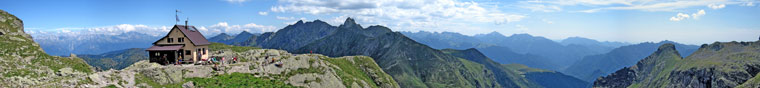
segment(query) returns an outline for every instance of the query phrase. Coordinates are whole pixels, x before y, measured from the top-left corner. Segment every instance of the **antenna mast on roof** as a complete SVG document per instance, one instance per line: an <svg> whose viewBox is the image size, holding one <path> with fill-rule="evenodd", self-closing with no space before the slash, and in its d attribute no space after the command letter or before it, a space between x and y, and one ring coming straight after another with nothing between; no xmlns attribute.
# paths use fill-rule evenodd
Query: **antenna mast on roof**
<svg viewBox="0 0 760 88"><path fill-rule="evenodd" d="M178 16L178 13L183 13L177 9L175 9L175 17L176 19L175 24L176 26L177 22L181 21L180 20Z"/></svg>

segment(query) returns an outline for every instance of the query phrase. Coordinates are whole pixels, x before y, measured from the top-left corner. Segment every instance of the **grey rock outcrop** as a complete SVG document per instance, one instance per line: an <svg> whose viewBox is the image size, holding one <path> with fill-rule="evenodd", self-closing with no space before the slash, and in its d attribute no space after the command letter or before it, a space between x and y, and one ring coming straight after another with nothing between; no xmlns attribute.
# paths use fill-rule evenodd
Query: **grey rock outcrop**
<svg viewBox="0 0 760 88"><path fill-rule="evenodd" d="M92 87L104 87L110 85L115 85L119 87L150 87L144 82L136 82L139 78L148 79L160 85L175 84L182 84L182 87L192 87L197 86L192 82L188 82L183 78L209 78L215 75L221 75L231 73L248 73L253 74L258 77L279 80L283 80L287 83L295 86L299 86L315 88L345 88L352 85L344 85L342 79L338 72L339 67L324 60L325 59L349 59L355 56L351 56L336 58L331 58L316 54L304 54L294 55L282 50L266 49L255 49L242 52L236 52L229 50L224 50L214 51L214 56L227 58L238 57L242 61L237 63L230 63L232 59L225 59L224 63L220 64L219 70L214 70L212 65L172 65L164 66L154 63L150 63L146 61L140 61L122 70L110 70L93 74L88 77L97 83L86 85ZM377 76L378 72L368 72L376 78L375 82L367 82L360 80L358 83L360 87L367 88L371 85L376 85L383 88L396 88L400 87L386 74L384 80ZM298 71L304 69L316 69L320 72L307 72L303 73ZM282 63L282 66L276 66L275 63ZM284 79L278 79L284 76Z"/></svg>

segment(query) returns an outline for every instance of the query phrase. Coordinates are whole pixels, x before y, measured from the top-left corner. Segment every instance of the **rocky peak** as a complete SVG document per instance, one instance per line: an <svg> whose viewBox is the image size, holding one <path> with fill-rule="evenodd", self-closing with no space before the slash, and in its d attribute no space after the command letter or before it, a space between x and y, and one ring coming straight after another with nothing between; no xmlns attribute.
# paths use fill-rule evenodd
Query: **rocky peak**
<svg viewBox="0 0 760 88"><path fill-rule="evenodd" d="M671 53L676 55L680 57L680 55L676 49L674 44L670 43L667 43L662 45L657 49L658 50L654 53L657 54L664 54Z"/></svg>
<svg viewBox="0 0 760 88"><path fill-rule="evenodd" d="M355 22L356 21L352 18L348 17L345 21L340 27L343 28L351 28L356 27L361 28L361 26Z"/></svg>
<svg viewBox="0 0 760 88"><path fill-rule="evenodd" d="M16 16L9 13L3 10L0 10L0 23L4 24L8 24L8 26L0 26L5 28L0 29L0 35L21 35L30 39L31 39L31 36L27 36L29 35L25 33L23 26L23 22L22 20L17 18Z"/></svg>
<svg viewBox="0 0 760 88"><path fill-rule="evenodd" d="M325 24L327 23L318 19L315 20L311 22L318 23L325 23Z"/></svg>
<svg viewBox="0 0 760 88"><path fill-rule="evenodd" d="M299 25L304 23L303 20L299 20L295 25Z"/></svg>

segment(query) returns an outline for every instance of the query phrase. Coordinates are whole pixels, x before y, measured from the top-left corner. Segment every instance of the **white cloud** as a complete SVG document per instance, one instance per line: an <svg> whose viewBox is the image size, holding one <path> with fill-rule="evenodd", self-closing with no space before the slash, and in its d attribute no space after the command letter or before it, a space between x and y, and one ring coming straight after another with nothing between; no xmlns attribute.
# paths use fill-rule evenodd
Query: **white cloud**
<svg viewBox="0 0 760 88"><path fill-rule="evenodd" d="M680 21L686 19L690 17L688 14L680 13L679 13L675 16L670 18L670 21Z"/></svg>
<svg viewBox="0 0 760 88"><path fill-rule="evenodd" d="M700 10L696 13L693 13L692 16L694 19L699 19L699 17L705 15L706 14L704 10Z"/></svg>
<svg viewBox="0 0 760 88"><path fill-rule="evenodd" d="M474 24L506 24L520 21L524 18L529 17L522 14L507 13L500 10L496 6L490 5L486 5L476 2L462 2L454 0L410 0L406 1L400 0L280 0L281 3L270 8L271 12L294 13L300 13L316 15L331 15L338 14L337 16L328 18L340 18L338 23L342 23L346 17L352 17L362 24L369 25L384 25L396 30L414 31L415 30L442 31L449 31L453 32L464 31L460 29L471 29L464 34L471 34L475 31L490 32L495 29L475 29ZM333 25L339 25L332 22L327 21Z"/></svg>
<svg viewBox="0 0 760 88"><path fill-rule="evenodd" d="M259 24L252 23L241 25L230 25L226 22L219 22L219 23L206 27L197 28L205 34L210 35L215 35L221 33L235 34L239 33L243 31L246 31L254 33L259 33L276 31L276 27L272 26L259 25Z"/></svg>
<svg viewBox="0 0 760 88"><path fill-rule="evenodd" d="M689 1L681 0L545 0L547 1L539 0L533 1L522 1L523 6L531 6L536 4L541 5L546 5L542 7L557 7L560 9L565 6L579 6L590 7L590 9L580 10L575 11L578 12L582 12L591 13L600 11L605 10L629 10L652 11L666 11L670 12L674 11L683 10L692 7L707 6L711 8L716 9L724 8L726 4L741 4L741 1L731 0L687 0ZM714 5L716 3L720 3L722 4ZM534 10L536 9L529 8L528 9Z"/></svg>
<svg viewBox="0 0 760 88"><path fill-rule="evenodd" d="M76 38L76 37L96 35L117 35L129 32L133 32L145 34L153 36L159 36L164 35L172 28L168 26L159 26L151 27L146 25L136 24L121 24L119 25L108 26L98 27L89 27L87 28L75 27L60 28L50 29L28 30L26 31L36 39L42 39L57 40L60 36L72 37Z"/></svg>
<svg viewBox="0 0 760 88"><path fill-rule="evenodd" d="M293 20L296 18L294 17L286 17L276 16L276 19L283 20Z"/></svg>
<svg viewBox="0 0 760 88"><path fill-rule="evenodd" d="M755 6L753 1L746 1L748 2L744 2L739 6Z"/></svg>
<svg viewBox="0 0 760 88"><path fill-rule="evenodd" d="M710 4L706 6L712 9L718 9L725 8L725 4L716 5L714 4Z"/></svg>
<svg viewBox="0 0 760 88"><path fill-rule="evenodd" d="M264 16L268 15L268 12L258 12L258 14Z"/></svg>
<svg viewBox="0 0 760 88"><path fill-rule="evenodd" d="M670 18L670 21L680 21L691 18L696 19L700 19L698 18L706 14L707 13L703 10L699 10L698 12L690 14L692 15L690 16L689 14L679 13L675 16Z"/></svg>
<svg viewBox="0 0 760 88"><path fill-rule="evenodd" d="M553 12L562 11L562 8L558 7L560 6L552 5L547 5L533 4L535 5L531 5L521 6L521 8L531 9L529 10L534 11L549 12Z"/></svg>
<svg viewBox="0 0 760 88"><path fill-rule="evenodd" d="M92 27L82 28L72 27L51 29L43 30L45 29L35 30L27 30L26 32L30 34L36 38L34 39L55 39L59 36L67 36L74 37L78 36L97 35L118 35L123 34L129 32L133 32L145 34L153 36L163 36L174 26L150 26L139 24L121 24L117 25L98 27ZM254 33L268 32L277 31L276 27L272 26L262 25L252 23L241 25L230 25L226 22L220 22L210 26L197 26L195 27L205 35L208 36L212 36L221 33L237 34L243 31L246 31Z"/></svg>

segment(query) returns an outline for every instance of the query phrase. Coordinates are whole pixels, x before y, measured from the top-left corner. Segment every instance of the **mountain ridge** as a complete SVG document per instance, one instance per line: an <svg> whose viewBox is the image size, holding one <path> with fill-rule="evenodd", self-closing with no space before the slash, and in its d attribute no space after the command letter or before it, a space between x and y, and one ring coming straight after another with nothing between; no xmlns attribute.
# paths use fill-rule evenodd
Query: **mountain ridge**
<svg viewBox="0 0 760 88"><path fill-rule="evenodd" d="M586 81L592 82L599 77L612 73L621 68L635 65L638 61L646 57L652 53L657 51L658 47L665 44L674 44L676 49L683 52L679 52L680 55L689 55L697 50L699 46L690 45L686 45L670 41L665 40L657 43L652 42L648 42L618 47L607 53L603 54L585 56L583 59L575 63L566 69L561 72L569 74L582 79Z"/></svg>
<svg viewBox="0 0 760 88"><path fill-rule="evenodd" d="M686 57L680 57L678 51L669 46L664 46L659 50L648 57L640 61L635 65L631 67L621 69L611 75L603 77L594 82L594 87L722 87L760 87L760 81L754 81L760 78L756 76L760 67L760 53L756 52L760 50L760 41L748 42L734 42L716 42L712 44L704 44L694 53ZM618 80L620 79L628 79L626 80Z"/></svg>
<svg viewBox="0 0 760 88"><path fill-rule="evenodd" d="M365 28L360 25L355 23L352 18L348 18L342 25L336 27L328 24L311 23L309 22L290 25L276 32L263 33L268 35L262 35L257 41L261 45L252 45L266 48L281 49L296 53L317 53L332 57L341 56L360 55L372 57L380 67L400 83L401 87L507 87L538 87L542 86L532 82L521 76L492 75L495 74L512 74L498 69L485 67L485 65L450 55L441 51L415 41L399 32L394 32L389 28L382 26L370 26ZM483 69L481 70L468 70L470 69ZM487 65L490 67L496 67L492 65ZM310 25L314 27L309 29ZM293 41L295 40L304 40L302 41Z"/></svg>

